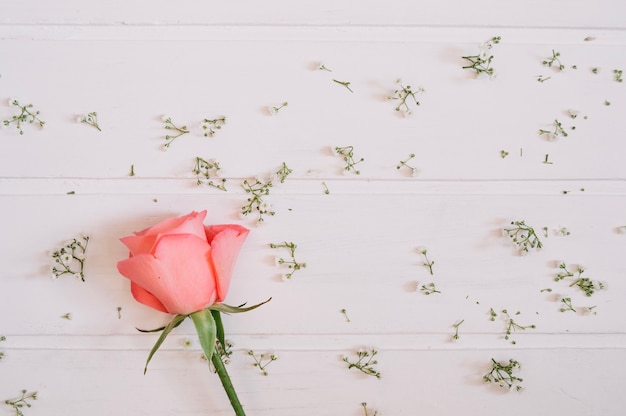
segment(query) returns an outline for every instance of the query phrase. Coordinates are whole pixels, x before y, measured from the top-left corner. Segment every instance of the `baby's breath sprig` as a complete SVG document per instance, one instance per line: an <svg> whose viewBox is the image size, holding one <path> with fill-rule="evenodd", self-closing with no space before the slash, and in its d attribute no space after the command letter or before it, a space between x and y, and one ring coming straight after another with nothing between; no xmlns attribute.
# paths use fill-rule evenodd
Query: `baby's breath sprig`
<svg viewBox="0 0 626 416"><path fill-rule="evenodd" d="M293 170L288 167L285 162L283 162L280 168L280 169L275 172L276 177L279 179L280 183L284 183L285 179L292 173L293 173Z"/></svg>
<svg viewBox="0 0 626 416"><path fill-rule="evenodd" d="M290 272L284 275L286 279L291 279L292 275L297 271L301 269L306 267L306 263L297 262L295 256L295 252L297 245L292 242L285 242L278 244L270 243L270 248L276 249L281 248L285 248L289 250L291 259L276 258L277 265L286 265Z"/></svg>
<svg viewBox="0 0 626 416"><path fill-rule="evenodd" d="M207 185L219 189L223 191L228 191L225 187L226 179L223 178L217 183L211 179L218 176L218 172L221 168L218 161L212 160L206 160L196 156L194 168L192 172L196 174L197 182L196 180L197 185L202 185L206 179Z"/></svg>
<svg viewBox="0 0 626 416"><path fill-rule="evenodd" d="M506 309L501 312L506 315L507 322L507 326L505 332L505 340L509 340L512 332L519 330L536 329L536 325L535 324L524 326L519 324L511 317ZM511 344L516 344L516 340L511 340ZM514 314L516 315L520 315L519 311Z"/></svg>
<svg viewBox="0 0 626 416"><path fill-rule="evenodd" d="M245 192L251 195L247 200L248 204L243 206L241 213L245 216L254 212L258 213L258 222L261 223L264 221L263 215L268 215L273 216L276 212L272 210L270 205L263 200L264 197L269 195L270 189L273 185L271 180L266 181L255 177L254 182L246 180L245 179L241 185Z"/></svg>
<svg viewBox="0 0 626 416"><path fill-rule="evenodd" d="M265 180L255 177L254 182L246 180L245 179L241 185L245 192L251 195L247 200L248 204L243 206L241 213L244 217L245 216L251 213L256 212L259 216L257 221L260 225L264 220L263 215L276 215L269 204L263 201L263 197L268 196L270 191L270 188L273 187L274 180L279 180L282 184L288 175L293 172L283 161L281 168L272 175L272 178Z"/></svg>
<svg viewBox="0 0 626 416"><path fill-rule="evenodd" d="M77 120L81 123L86 124L95 128L99 131L102 131L98 123L97 114L96 112L91 112L86 115L80 115Z"/></svg>
<svg viewBox="0 0 626 416"><path fill-rule="evenodd" d="M622 76L623 72L622 70L614 69L613 72L614 76L614 80L617 82L623 82L623 80Z"/></svg>
<svg viewBox="0 0 626 416"><path fill-rule="evenodd" d="M352 93L354 92L350 87L351 82L344 81L340 81L336 79L333 79L334 82L345 87L346 89Z"/></svg>
<svg viewBox="0 0 626 416"><path fill-rule="evenodd" d="M357 351L357 361L351 363L348 357L343 357L343 361L348 364L348 369L355 368L367 375L373 376L379 379L381 378L381 374L373 368L374 365L378 364L378 361L373 358L378 354L378 350L372 349L370 351L362 350Z"/></svg>
<svg viewBox="0 0 626 416"><path fill-rule="evenodd" d="M329 188L328 188L327 184L323 181L322 180L322 185L324 189L324 194L330 194Z"/></svg>
<svg viewBox="0 0 626 416"><path fill-rule="evenodd" d="M215 353L219 354L220 359L224 365L228 365L230 362L230 358L232 355L232 348L233 344L229 340L225 340L225 344L224 347L219 340L216 340L215 349ZM202 361L208 361L205 354L203 352L200 357ZM218 372L213 366L211 362L209 362L210 367L213 372Z"/></svg>
<svg viewBox="0 0 626 416"><path fill-rule="evenodd" d="M414 158L415 158L415 154L411 153L407 159L399 162L399 164L395 168L399 170L404 167L408 168L411 175L411 176L415 176L417 173L417 168L413 167L407 163Z"/></svg>
<svg viewBox="0 0 626 416"><path fill-rule="evenodd" d="M513 243L517 245L521 253L527 253L531 249L541 249L543 246L539 238L532 227L526 225L524 220L519 221L512 221L511 224L515 227L508 229L504 228L503 232L512 239Z"/></svg>
<svg viewBox="0 0 626 416"><path fill-rule="evenodd" d="M590 297L594 294L596 290L604 289L604 283L597 281L593 281L587 277L583 277L582 274L586 271L581 267L577 267L576 275L570 271L565 263L561 263L558 267L563 271L559 272L555 278L555 281L560 281L566 278L574 278L574 282L569 285L571 287L575 286L584 292L586 296Z"/></svg>
<svg viewBox="0 0 626 416"><path fill-rule="evenodd" d="M346 322L351 322L350 318L348 316L346 309L344 308L343 310L342 308L340 312L343 314L345 319L346 319Z"/></svg>
<svg viewBox="0 0 626 416"><path fill-rule="evenodd" d="M502 387L506 387L510 389L514 386L517 391L522 390L522 386L518 384L524 381L523 379L513 375L513 373L519 370L521 366L519 362L513 359L509 359L508 364L498 362L492 358L491 360L492 370L483 376L483 381L490 383L495 383Z"/></svg>
<svg viewBox="0 0 626 416"><path fill-rule="evenodd" d="M364 157L357 160L354 159L354 146L346 146L344 147L335 147L335 152L343 157L343 159L346 164L344 168L345 172L353 171L355 174L360 175L360 171L355 168L356 165L364 161Z"/></svg>
<svg viewBox="0 0 626 416"><path fill-rule="evenodd" d="M562 123L557 119L555 119L553 124L554 128L552 131L548 130L542 129L539 130L539 135L547 135L548 139L555 139L560 136L567 137L568 135L567 131L563 128Z"/></svg>
<svg viewBox="0 0 626 416"><path fill-rule="evenodd" d="M37 392L28 392L25 389L21 391L20 397L15 399L9 399L5 400L5 404L11 407L15 410L17 416L24 416L23 409L25 408L29 408L33 405L28 401L37 399Z"/></svg>
<svg viewBox="0 0 626 416"><path fill-rule="evenodd" d="M222 116L215 119L203 119L201 127L204 131L203 135L206 137L212 137L216 134L217 130L220 130L226 123L226 116Z"/></svg>
<svg viewBox="0 0 626 416"><path fill-rule="evenodd" d="M71 320L72 318L71 313L66 313L62 315L61 314L60 318L68 320Z"/></svg>
<svg viewBox="0 0 626 416"><path fill-rule="evenodd" d="M407 115L412 114L412 111L407 102L413 101L416 107L417 106L421 105L416 96L416 95L425 91L421 86L414 91L410 85L403 85L401 79L396 80L396 84L398 84L399 88L395 89L392 94L388 97L388 100L399 100L398 104L395 108L395 111L402 112Z"/></svg>
<svg viewBox="0 0 626 416"><path fill-rule="evenodd" d="M278 359L279 358L275 355L271 353L267 359L265 354L260 354L258 359L253 350L249 350L248 353L251 357L252 356L255 362L254 362L253 366L258 367L264 377L268 375L266 368L269 364Z"/></svg>
<svg viewBox="0 0 626 416"><path fill-rule="evenodd" d="M504 150L501 150L500 153L500 155L502 159L506 158L509 154L509 152Z"/></svg>
<svg viewBox="0 0 626 416"><path fill-rule="evenodd" d="M552 77L548 76L546 77L542 75L537 75L536 78L538 82L543 83L551 78Z"/></svg>
<svg viewBox="0 0 626 416"><path fill-rule="evenodd" d="M80 242L76 237L59 250L54 252L52 255L57 265L53 267L52 271L55 277L58 278L63 275L68 274L85 281L85 277L84 272L86 256L86 251L89 240L89 236L83 236Z"/></svg>
<svg viewBox="0 0 626 416"><path fill-rule="evenodd" d="M552 57L550 58L546 58L542 63L547 66L549 67L553 67L560 71L564 70L565 66L561 63L560 58L560 52L558 52L553 49L552 52Z"/></svg>
<svg viewBox="0 0 626 416"><path fill-rule="evenodd" d="M420 288L420 290L426 295L428 295L436 293L441 293L441 291L437 290L434 282L429 282L431 283L423 284Z"/></svg>
<svg viewBox="0 0 626 416"><path fill-rule="evenodd" d="M277 106L270 106L268 110L271 115L278 115L279 111L283 108L288 106L288 102L286 100L279 105Z"/></svg>
<svg viewBox="0 0 626 416"><path fill-rule="evenodd" d="M2 351L0 351L0 362L4 357L5 353ZM6 341L6 337L4 336L0 336L0 342Z"/></svg>
<svg viewBox="0 0 626 416"><path fill-rule="evenodd" d="M455 334L451 336L453 340L457 340L460 338L459 333L459 327L464 323L464 319L452 325L455 330Z"/></svg>
<svg viewBox="0 0 626 416"><path fill-rule="evenodd" d="M461 67L464 69L470 69L475 71L477 76L484 73L485 74L492 78L494 74L494 68L490 67L494 57L489 51L493 48L494 45L499 43L502 37L498 36L494 37L480 45L480 49L478 55L464 56L461 58L469 61L469 65Z"/></svg>
<svg viewBox="0 0 626 416"><path fill-rule="evenodd" d="M327 67L322 63L319 63L318 67L316 68L319 70L330 72L332 72L332 70Z"/></svg>
<svg viewBox="0 0 626 416"><path fill-rule="evenodd" d="M576 309L573 307L571 298L569 297L565 297L561 298L560 302L564 304L564 306L560 308L560 312L572 311L572 312L576 313Z"/></svg>
<svg viewBox="0 0 626 416"><path fill-rule="evenodd" d="M421 264L429 270L430 275L434 275L433 271L433 267L435 263L435 262L428 259L427 254L427 250L426 248L422 248L421 250L420 248L420 252L424 257L425 261Z"/></svg>
<svg viewBox="0 0 626 416"><path fill-rule="evenodd" d="M375 410L373 414L368 413L367 404L366 402L362 402L361 405L363 408L364 412L364 416L377 416L378 414L377 410L376 412Z"/></svg>
<svg viewBox="0 0 626 416"><path fill-rule="evenodd" d="M40 112L32 110L33 106L32 104L22 105L19 103L17 99L9 99L9 105L19 107L21 114L12 116L10 120L4 120L3 124L8 127L11 123L15 123L16 128L19 130L19 134L22 135L24 134L22 127L22 124L30 124L37 123L40 127L44 127L45 121L42 121L39 117Z"/></svg>
<svg viewBox="0 0 626 416"><path fill-rule="evenodd" d="M165 129L174 133L170 135L168 131L168 133L165 137L166 142L163 146L163 149L167 150L175 139L185 134L189 134L189 131L185 125L181 126L180 127L173 123L170 117L164 115L163 120L165 124Z"/></svg>

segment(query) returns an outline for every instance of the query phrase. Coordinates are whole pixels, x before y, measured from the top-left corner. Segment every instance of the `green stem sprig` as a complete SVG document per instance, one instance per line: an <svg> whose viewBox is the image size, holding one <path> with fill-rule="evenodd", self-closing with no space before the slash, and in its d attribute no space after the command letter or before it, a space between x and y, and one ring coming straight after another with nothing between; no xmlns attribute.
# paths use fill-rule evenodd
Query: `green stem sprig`
<svg viewBox="0 0 626 416"><path fill-rule="evenodd" d="M274 216L275 212L268 203L263 200L264 197L269 195L270 189L273 185L271 179L266 181L259 178L255 178L254 182L246 180L245 179L241 185L245 192L250 195L247 199L247 205L243 205L241 213L245 216L254 213L258 213L258 222L261 223L264 221L264 215Z"/></svg>
<svg viewBox="0 0 626 416"><path fill-rule="evenodd" d="M91 112L86 115L83 115L79 116L79 122L91 126L95 128L99 131L102 131L98 123L97 114L96 112Z"/></svg>
<svg viewBox="0 0 626 416"><path fill-rule="evenodd" d="M414 167L408 164L408 162L415 158L415 154L411 153L407 159L403 160L402 159L396 167L397 171L404 167L405 167L410 170L409 171L411 176L415 176L417 173L417 168Z"/></svg>
<svg viewBox="0 0 626 416"><path fill-rule="evenodd" d="M589 297L593 295L595 291L600 289L604 289L604 284L598 281L594 281L587 277L582 276L585 271L582 267L577 267L576 274L568 269L568 267L565 263L561 263L558 268L562 270L560 271L555 278L555 281L561 281L567 278L573 278L573 282L568 287L573 287L575 286L585 293L585 295Z"/></svg>
<svg viewBox="0 0 626 416"><path fill-rule="evenodd" d="M430 274L430 275L434 275L433 268L435 262L430 260L427 256L427 250L428 249L424 248L420 250L420 252L424 257L424 262L422 263L423 267L427 268Z"/></svg>
<svg viewBox="0 0 626 416"><path fill-rule="evenodd" d="M197 185L202 185L206 181L207 185L218 189L224 191L228 191L225 187L226 179L223 178L217 183L211 179L219 175L217 174L221 168L218 161L212 160L206 160L200 157L196 157L193 172L196 176L197 182L196 180Z"/></svg>
<svg viewBox="0 0 626 416"><path fill-rule="evenodd" d="M174 140L183 135L189 133L189 131L185 125L181 126L180 127L173 123L170 117L165 117L163 121L164 121L165 125L165 129L168 130L168 133L165 137L166 142L163 146L163 149L167 150L174 141ZM173 134L169 134L170 130Z"/></svg>
<svg viewBox="0 0 626 416"><path fill-rule="evenodd" d="M354 92L350 87L351 82L345 81L340 81L336 79L333 79L334 82L345 87L346 89L352 93Z"/></svg>
<svg viewBox="0 0 626 416"><path fill-rule="evenodd" d="M431 283L423 284L420 288L420 290L426 295L427 295L438 293L442 293L436 287L435 283L433 282L429 282Z"/></svg>
<svg viewBox="0 0 626 416"><path fill-rule="evenodd" d="M622 79L623 72L622 70L614 69L613 72L614 76L614 80L617 82L623 82L623 77Z"/></svg>
<svg viewBox="0 0 626 416"><path fill-rule="evenodd" d="M354 146L346 146L344 147L335 147L335 152L343 157L343 159L346 164L343 171L348 172L352 171L359 176L360 171L355 168L356 165L364 161L364 158L361 158L355 161L354 154Z"/></svg>
<svg viewBox="0 0 626 416"><path fill-rule="evenodd" d="M519 370L520 366L519 362L510 358L508 363L501 363L492 358L491 360L492 368L488 373L483 376L483 381L490 383L496 383L501 387L510 389L514 386L517 391L522 390L522 386L518 384L524 380L512 374Z"/></svg>
<svg viewBox="0 0 626 416"><path fill-rule="evenodd" d="M0 351L0 362L4 357L5 353L2 351ZM0 342L6 341L6 337L4 336L0 336Z"/></svg>
<svg viewBox="0 0 626 416"><path fill-rule="evenodd" d="M87 247L89 240L89 236L83 236L80 241L75 238L68 243L63 247L57 251L55 251L52 255L57 265L53 267L52 271L55 278L68 274L80 279L84 282L85 278L84 269L85 269L86 253Z"/></svg>
<svg viewBox="0 0 626 416"><path fill-rule="evenodd" d="M270 114L273 115L278 115L279 111L284 108L288 106L288 102L286 100L279 105L277 106L271 106L269 109Z"/></svg>
<svg viewBox="0 0 626 416"><path fill-rule="evenodd" d="M40 127L44 127L46 121L42 121L39 117L40 112L33 110L33 104L21 105L17 99L10 99L8 104L17 107L20 109L20 114L12 116L10 120L4 120L3 124L8 127L11 123L15 123L15 125L18 130L20 135L23 135L24 133L22 128L24 124L32 124L34 123L39 124Z"/></svg>
<svg viewBox="0 0 626 416"><path fill-rule="evenodd" d="M295 257L295 252L297 245L292 242L285 242L278 244L270 243L270 248L277 249L281 248L285 248L289 250L290 255L290 259L277 258L277 264L282 265L286 265L289 270L289 273L285 274L285 279L290 279L296 271L300 270L306 267L306 263L302 262L298 262Z"/></svg>
<svg viewBox="0 0 626 416"><path fill-rule="evenodd" d="M30 403L30 400L37 400L37 392L28 392L25 389L21 391L20 397L13 399L9 399L5 400L5 404L11 407L15 410L17 416L24 416L23 409L32 407L32 403Z"/></svg>
<svg viewBox="0 0 626 416"><path fill-rule="evenodd" d="M343 361L348 364L348 369L356 368L358 370L367 375L376 377L377 379L381 379L381 375L373 366L379 363L373 358L378 354L378 350L372 349L370 351L362 350L357 351L357 359L355 362L351 362L347 357L343 357Z"/></svg>
<svg viewBox="0 0 626 416"><path fill-rule="evenodd" d="M505 340L509 340L511 336L512 332L520 330L532 329L536 329L536 325L533 324L524 326L519 324L511 317L506 309L501 312L506 315L507 322L507 326L505 332ZM511 344L516 344L516 340L511 340ZM520 315L519 311L514 315Z"/></svg>
<svg viewBox="0 0 626 416"><path fill-rule="evenodd" d="M542 129L539 130L539 135L545 135L549 138L547 139L553 140L559 137L559 136L566 137L569 135L567 131L563 128L562 123L557 119L555 119L553 123L554 128L552 131L548 130Z"/></svg>
<svg viewBox="0 0 626 416"><path fill-rule="evenodd" d="M462 59L468 60L469 65L461 67L464 69L469 69L475 71L477 76L483 74L487 74L491 79L494 75L494 70L491 66L494 56L489 52L493 47L494 45L499 43L502 37L498 36L497 37L493 37L488 41L480 45L480 52L476 55L466 56L462 56Z"/></svg>
<svg viewBox="0 0 626 416"><path fill-rule="evenodd" d="M399 78L396 82L400 88L395 89L390 97L386 97L390 100L397 100L399 104L395 107L395 111L402 112L407 115L412 114L412 111L408 103L413 102L417 106L421 105L417 98L417 94L422 93L425 91L421 86L415 90L412 89L410 85L403 85L401 80Z"/></svg>
<svg viewBox="0 0 626 416"><path fill-rule="evenodd" d="M283 162L280 168L275 173L276 176L280 182L281 183L283 183L290 174L294 171L288 167L285 162Z"/></svg>
<svg viewBox="0 0 626 416"><path fill-rule="evenodd" d="M452 325L455 330L455 334L451 336L453 340L457 340L460 338L459 333L459 327L464 323L464 319Z"/></svg>
<svg viewBox="0 0 626 416"><path fill-rule="evenodd" d="M213 137L217 132L219 130L226 124L226 116L222 116L215 119L203 119L201 127L203 131L203 135L206 137Z"/></svg>
<svg viewBox="0 0 626 416"><path fill-rule="evenodd" d="M249 350L248 353L254 360L253 366L257 367L261 372L262 376L268 376L268 373L266 369L267 366L278 359L278 356L271 354L267 358L265 354L260 354L258 359L253 350Z"/></svg>
<svg viewBox="0 0 626 416"><path fill-rule="evenodd" d="M558 52L553 49L552 51L552 55L550 58L546 58L542 63L547 66L549 67L553 67L560 71L564 70L565 66L561 63L560 58L560 52Z"/></svg>
<svg viewBox="0 0 626 416"><path fill-rule="evenodd" d="M264 215L274 216L276 211L273 211L269 203L264 201L264 197L269 195L270 190L273 186L275 178L282 183L284 182L288 175L294 172L283 162L282 167L271 176L274 177L267 180L256 178L252 181L244 180L241 185L245 192L250 195L247 199L247 205L242 206L241 215L246 216L252 213L258 213L258 218L257 220L260 225L264 220Z"/></svg>
<svg viewBox="0 0 626 416"><path fill-rule="evenodd" d="M376 416L378 415L378 411L374 411L374 413L372 414L369 413L367 408L367 404L366 402L362 402L361 404L362 408L363 406L364 416Z"/></svg>
<svg viewBox="0 0 626 416"><path fill-rule="evenodd" d="M512 240L518 247L521 253L527 253L531 249L541 249L543 246L539 238L532 227L526 225L524 220L519 221L512 221L513 228L503 230Z"/></svg>

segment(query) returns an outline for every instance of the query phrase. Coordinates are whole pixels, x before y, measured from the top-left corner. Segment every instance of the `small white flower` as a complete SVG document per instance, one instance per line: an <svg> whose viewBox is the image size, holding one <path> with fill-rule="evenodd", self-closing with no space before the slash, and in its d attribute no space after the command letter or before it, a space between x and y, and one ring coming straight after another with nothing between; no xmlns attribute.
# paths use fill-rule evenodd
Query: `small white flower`
<svg viewBox="0 0 626 416"><path fill-rule="evenodd" d="M268 112L271 116L276 116L278 114L277 107L272 106L268 106L267 108Z"/></svg>
<svg viewBox="0 0 626 416"><path fill-rule="evenodd" d="M82 280L83 276L79 273L74 273L73 275L76 279L81 280Z"/></svg>
<svg viewBox="0 0 626 416"><path fill-rule="evenodd" d="M161 146L161 150L164 151L168 151L169 148L167 144L165 144Z"/></svg>
<svg viewBox="0 0 626 416"><path fill-rule="evenodd" d="M13 98L9 98L8 101L9 106L16 105L17 101L17 100Z"/></svg>
<svg viewBox="0 0 626 416"><path fill-rule="evenodd" d="M278 257L277 255L274 259L275 266L281 266L282 264L282 258Z"/></svg>
<svg viewBox="0 0 626 416"><path fill-rule="evenodd" d="M169 118L170 117L166 115L162 115L162 117L161 118L163 122L167 122L167 121Z"/></svg>
<svg viewBox="0 0 626 416"><path fill-rule="evenodd" d="M76 122L79 123L81 123L86 119L84 115L78 115L76 118Z"/></svg>
<svg viewBox="0 0 626 416"><path fill-rule="evenodd" d="M62 262L66 264L70 263L72 260L72 256L70 254L66 253L67 254L63 254L61 257Z"/></svg>

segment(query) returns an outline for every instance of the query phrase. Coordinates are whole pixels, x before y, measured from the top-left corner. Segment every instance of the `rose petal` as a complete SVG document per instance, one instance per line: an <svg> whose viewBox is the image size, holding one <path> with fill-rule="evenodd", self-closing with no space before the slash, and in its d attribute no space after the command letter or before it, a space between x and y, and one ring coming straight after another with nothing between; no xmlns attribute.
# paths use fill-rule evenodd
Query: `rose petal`
<svg viewBox="0 0 626 416"><path fill-rule="evenodd" d="M207 238L212 247L211 254L217 278L217 302L222 302L226 297L229 287L233 269L241 247L250 231L244 227L237 225L213 225L215 226L205 227Z"/></svg>
<svg viewBox="0 0 626 416"><path fill-rule="evenodd" d="M131 281L131 292L133 296L138 302L157 310L167 313L168 312L164 305L153 295L135 283Z"/></svg>
<svg viewBox="0 0 626 416"><path fill-rule="evenodd" d="M214 303L216 298L216 288L211 255L211 248L204 240L192 235L167 235L160 238L154 250L154 254L138 254L118 263L118 270L123 275L158 299L169 313L176 314L188 314L204 308Z"/></svg>
<svg viewBox="0 0 626 416"><path fill-rule="evenodd" d="M192 212L184 216L168 219L154 226L135 233L135 236L130 236L119 239L121 242L127 246L133 255L144 253L151 253L159 239L162 235L177 234L190 234L195 235L206 241L203 222L207 212L206 210L201 212Z"/></svg>

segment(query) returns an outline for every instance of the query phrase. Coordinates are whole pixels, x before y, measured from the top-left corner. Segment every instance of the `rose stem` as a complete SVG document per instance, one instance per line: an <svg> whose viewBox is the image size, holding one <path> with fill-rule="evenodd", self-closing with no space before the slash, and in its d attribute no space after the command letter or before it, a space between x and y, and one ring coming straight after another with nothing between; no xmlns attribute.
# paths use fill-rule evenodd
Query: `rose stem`
<svg viewBox="0 0 626 416"><path fill-rule="evenodd" d="M216 370L222 384L227 394L231 404L237 416L245 416L245 413L236 393L229 376L218 352L216 350L212 356L211 360Z"/></svg>

